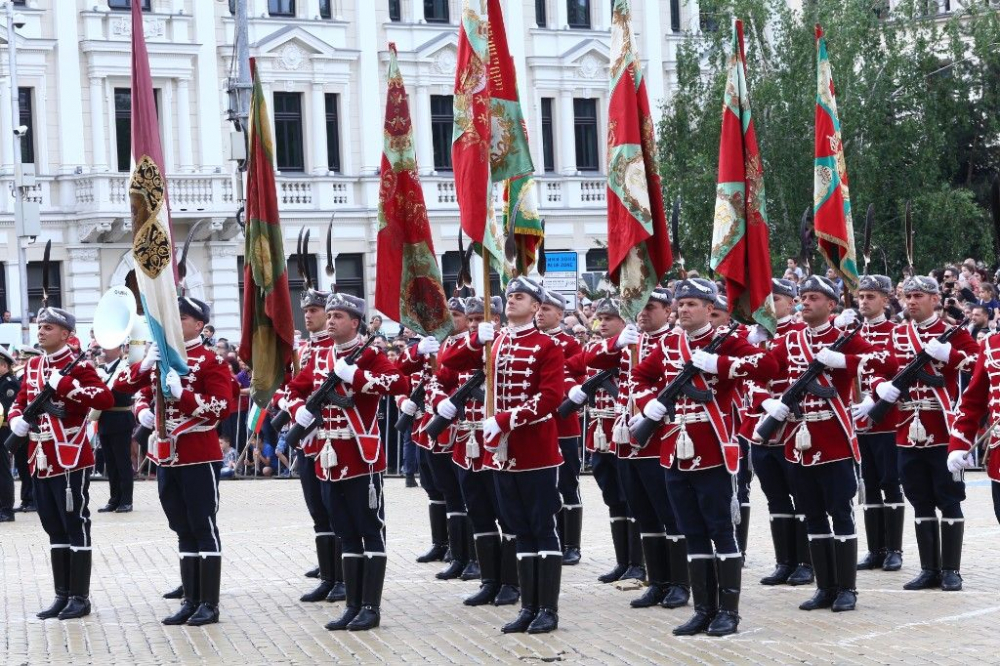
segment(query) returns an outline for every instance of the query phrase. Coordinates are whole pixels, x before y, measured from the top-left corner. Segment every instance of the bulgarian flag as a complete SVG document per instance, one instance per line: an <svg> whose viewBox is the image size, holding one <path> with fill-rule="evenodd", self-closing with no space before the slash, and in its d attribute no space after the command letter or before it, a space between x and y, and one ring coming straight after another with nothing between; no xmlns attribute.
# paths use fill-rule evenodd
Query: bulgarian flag
<svg viewBox="0 0 1000 666"><path fill-rule="evenodd" d="M395 44L389 44L390 58L387 77L388 87L384 128L384 149L381 163L377 245L377 273L375 307L387 316L422 335L432 335L442 342L452 331L453 326L436 259L427 212L418 175L412 123L408 105L408 98L398 64Z"/></svg>
<svg viewBox="0 0 1000 666"><path fill-rule="evenodd" d="M631 29L631 12L628 0L615 0L612 18L611 43L610 102L608 116L608 253L610 278L619 287L622 316L633 321L646 304L651 293L672 263L660 178L657 165L654 127L637 49Z"/></svg>
<svg viewBox="0 0 1000 666"><path fill-rule="evenodd" d="M742 322L756 322L774 335L777 323L774 309L768 224L762 162L757 143L747 85L743 24L737 19L733 26L732 45L722 110L722 124L719 154L719 169L710 264L713 270L725 278L729 311Z"/></svg>
<svg viewBox="0 0 1000 666"><path fill-rule="evenodd" d="M239 355L252 370L250 394L254 404L266 409L274 394L284 382L287 369L293 364L294 328L282 234L278 210L273 162L274 151L266 103L255 61L251 59L253 86L250 109L250 149L248 171L245 236L244 303Z"/></svg>
<svg viewBox="0 0 1000 666"><path fill-rule="evenodd" d="M263 426L265 418L266 410L261 408L262 407L255 403L251 403L247 418L247 432L254 434L259 434Z"/></svg>
<svg viewBox="0 0 1000 666"><path fill-rule="evenodd" d="M819 250L829 265L843 280L848 291L855 291L859 284L846 162L843 150L842 130L838 116L834 83L822 26L816 25L817 69L817 90L815 120L814 207L815 232Z"/></svg>

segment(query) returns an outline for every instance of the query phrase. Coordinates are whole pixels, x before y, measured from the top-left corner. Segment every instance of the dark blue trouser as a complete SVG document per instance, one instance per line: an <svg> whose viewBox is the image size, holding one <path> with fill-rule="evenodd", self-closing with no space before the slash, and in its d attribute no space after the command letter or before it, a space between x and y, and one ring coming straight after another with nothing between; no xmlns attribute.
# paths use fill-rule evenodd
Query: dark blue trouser
<svg viewBox="0 0 1000 666"><path fill-rule="evenodd" d="M473 526L474 534L482 534L497 533L499 508L493 470L485 469L477 472L455 465L457 477L461 488L468 514Z"/></svg>
<svg viewBox="0 0 1000 666"><path fill-rule="evenodd" d="M689 556L713 556L712 543L718 556L739 554L732 514L731 503L733 496L732 475L722 466L698 471L681 471L673 467L664 470L667 490L681 532L687 539Z"/></svg>
<svg viewBox="0 0 1000 666"><path fill-rule="evenodd" d="M116 427L105 427L102 423L98 434L101 448L104 452L105 464L110 489L109 504L115 506L133 504L133 497L134 471L132 465L131 453L132 433L134 426L133 418L117 419L113 422Z"/></svg>
<svg viewBox="0 0 1000 666"><path fill-rule="evenodd" d="M754 475L754 470L750 456L750 445L744 437L737 437L741 454L737 477L737 486L738 500L741 505L749 506L751 485Z"/></svg>
<svg viewBox="0 0 1000 666"><path fill-rule="evenodd" d="M857 435L862 459L861 466L861 475L865 493L865 505L896 504L903 502L903 495L899 477L897 449L894 432Z"/></svg>
<svg viewBox="0 0 1000 666"><path fill-rule="evenodd" d="M15 492L11 457L4 447L0 446L0 505L0 510L9 510L13 509ZM3 431L10 432L5 429L0 429L0 437L3 437ZM0 439L0 445L5 441L5 436L4 439Z"/></svg>
<svg viewBox="0 0 1000 666"><path fill-rule="evenodd" d="M664 533L670 536L676 536L680 534L675 513L668 493L664 472L658 458L636 458L632 459L619 459L617 464L627 501L628 507L639 526L640 532L645 534Z"/></svg>
<svg viewBox="0 0 1000 666"><path fill-rule="evenodd" d="M793 516L796 511L794 476L794 466L785 458L783 446L772 446L752 445L750 453L755 474L759 480L761 489L765 495L767 501L769 514Z"/></svg>
<svg viewBox="0 0 1000 666"><path fill-rule="evenodd" d="M453 462L451 452L443 453L431 453L428 457L428 464L434 484L443 497L448 515L466 513L466 507L456 471L457 467Z"/></svg>
<svg viewBox="0 0 1000 666"><path fill-rule="evenodd" d="M221 555L221 542L216 520L219 507L219 490L218 486L221 461L172 467L160 465L157 469L158 492L161 505L167 518L170 529L177 533L180 555Z"/></svg>
<svg viewBox="0 0 1000 666"><path fill-rule="evenodd" d="M991 485L993 503L995 516L1000 523L1000 483L993 481Z"/></svg>
<svg viewBox="0 0 1000 666"><path fill-rule="evenodd" d="M608 509L611 518L627 517L628 513L627 502L618 471L618 459L616 454L592 452L591 457L592 473L602 493L602 498Z"/></svg>
<svg viewBox="0 0 1000 666"><path fill-rule="evenodd" d="M73 550L89 550L92 545L90 536L91 524L89 506L90 497L89 492L91 469L86 469L55 477L34 479L34 499L41 524L49 538L50 545L70 546ZM72 501L71 510L67 511L66 493L67 483L71 489Z"/></svg>
<svg viewBox="0 0 1000 666"><path fill-rule="evenodd" d="M558 467L517 472L494 472L494 477L501 518L517 538L517 553L540 553L545 552L563 554L557 532L556 515L561 505L557 484Z"/></svg>
<svg viewBox="0 0 1000 666"><path fill-rule="evenodd" d="M851 536L856 534L854 499L857 492L857 479L855 473L855 464L853 459L845 459L839 461L809 466L798 464L793 465L796 488L796 499L800 506L800 511L805 514L808 534L812 536L831 535L831 520L834 534L840 536Z"/></svg>
<svg viewBox="0 0 1000 666"><path fill-rule="evenodd" d="M433 473L430 466L432 453L428 450L414 445L416 449L416 453L419 467L419 481L421 486L427 494L429 500L433 503L444 503L444 497L441 491L435 484Z"/></svg>
<svg viewBox="0 0 1000 666"><path fill-rule="evenodd" d="M408 431L400 434L402 441L402 453L403 457L402 464L402 473L408 476L415 475L418 470L418 463L417 458L418 456L417 447L412 438L412 432Z"/></svg>
<svg viewBox="0 0 1000 666"><path fill-rule="evenodd" d="M327 511L331 517L334 531L342 541L343 553L357 555L365 553L385 553L385 522L382 474L375 474L370 477L366 475L339 481L321 481L323 501ZM375 492L375 508L371 508L369 500L372 487Z"/></svg>
<svg viewBox="0 0 1000 666"><path fill-rule="evenodd" d="M314 534L330 534L332 530L332 523L330 515L327 511L323 501L322 492L322 481L316 476L315 459L301 454L299 476L302 490L307 509L313 522Z"/></svg>
<svg viewBox="0 0 1000 666"><path fill-rule="evenodd" d="M913 507L915 518L936 517L935 508L940 510L942 518L964 518L961 504L966 498L964 481L955 481L947 468L947 446L923 447L899 447L897 452L899 467L899 475L902 482L904 494Z"/></svg>
<svg viewBox="0 0 1000 666"><path fill-rule="evenodd" d="M559 468L558 481L558 487L564 506L579 506L583 504L579 488L579 481L581 469L580 437L568 437L559 439L559 445L564 461Z"/></svg>

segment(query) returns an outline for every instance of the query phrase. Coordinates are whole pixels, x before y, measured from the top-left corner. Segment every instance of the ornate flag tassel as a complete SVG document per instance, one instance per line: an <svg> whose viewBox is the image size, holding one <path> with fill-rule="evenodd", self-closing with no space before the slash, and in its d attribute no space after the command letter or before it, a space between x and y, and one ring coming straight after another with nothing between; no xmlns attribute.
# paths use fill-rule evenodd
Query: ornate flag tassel
<svg viewBox="0 0 1000 666"><path fill-rule="evenodd" d="M927 439L927 433L925 428L920 419L919 411L915 411L913 420L911 422L908 431L908 440L914 444L922 442Z"/></svg>
<svg viewBox="0 0 1000 666"><path fill-rule="evenodd" d="M802 423L796 432L795 441L795 449L801 452L807 451L812 448L811 435L807 426L806 423Z"/></svg>
<svg viewBox="0 0 1000 666"><path fill-rule="evenodd" d="M676 440L676 457L680 460L690 460L694 458L695 453L693 441L687 432L686 428L683 424L678 433Z"/></svg>

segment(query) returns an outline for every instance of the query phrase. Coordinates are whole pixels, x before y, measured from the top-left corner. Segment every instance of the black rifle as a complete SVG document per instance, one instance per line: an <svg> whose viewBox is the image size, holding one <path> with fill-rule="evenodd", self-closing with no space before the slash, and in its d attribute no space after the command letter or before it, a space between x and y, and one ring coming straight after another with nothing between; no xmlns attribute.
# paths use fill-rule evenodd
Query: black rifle
<svg viewBox="0 0 1000 666"><path fill-rule="evenodd" d="M322 410L325 405L331 403L344 408L353 406L353 399L337 394L336 389L344 382L331 368L329 374L321 385L306 401L304 408L315 417L309 428L303 428L298 422L290 428L286 435L286 443L290 449L296 448L303 437L317 428L322 422ZM347 364L355 364L365 350L374 340L376 336L371 336L345 359Z"/></svg>
<svg viewBox="0 0 1000 666"><path fill-rule="evenodd" d="M900 392L900 397L906 396L913 385L918 381L932 387L938 388L943 387L945 382L944 377L926 372L923 367L932 360L925 347L890 381ZM879 423L891 409L894 404L878 398L867 417L873 425ZM949 342L956 333L967 325L969 320L965 318L956 326L946 331L936 339L943 344Z"/></svg>
<svg viewBox="0 0 1000 666"><path fill-rule="evenodd" d="M814 358L800 377L786 389L781 398L781 402L790 408L791 412L797 416L802 415L800 403L807 393L829 400L837 396L836 389L832 386L821 386L817 380L828 366ZM783 422L769 415L756 427L756 435L764 442L768 442L781 426ZM828 347L832 351L838 351L848 344L853 337L858 333L862 326L860 321L849 331L843 333Z"/></svg>
<svg viewBox="0 0 1000 666"><path fill-rule="evenodd" d="M457 408L458 412L455 418L464 411L466 403L477 393L479 388L485 382L486 376L484 370L478 370L447 399ZM452 423L453 419L448 419L436 413L428 423L424 430L430 440L434 440Z"/></svg>
<svg viewBox="0 0 1000 666"><path fill-rule="evenodd" d="M618 392L617 385L614 381L620 371L618 366L601 371L585 381L580 388L587 395L587 400L583 403L577 403L567 397L558 408L558 413L561 418L565 419L577 412L587 403L592 404L597 391L603 388L616 399Z"/></svg>
<svg viewBox="0 0 1000 666"><path fill-rule="evenodd" d="M44 412L55 418L64 418L66 414L65 410L52 405L52 399L56 391L46 382L44 386L31 402L24 409L20 417L33 429L37 426L40 417ZM6 450L13 455L28 439L27 435L19 436L11 432L4 444ZM62 376L68 375L73 369L86 355L86 350L80 354L68 365L58 372Z"/></svg>
<svg viewBox="0 0 1000 666"><path fill-rule="evenodd" d="M291 414L286 410L280 410L280 408L271 420L271 424L275 431L275 432L279 432L291 421Z"/></svg>
<svg viewBox="0 0 1000 666"><path fill-rule="evenodd" d="M424 408L426 393L426 380L422 380L411 393L408 399L417 405L418 411ZM414 415L409 415L401 410L395 426L396 430L402 433L411 431L414 420Z"/></svg>
<svg viewBox="0 0 1000 666"><path fill-rule="evenodd" d="M654 398L666 407L668 420L673 421L676 401L683 395L699 403L708 403L714 397L710 390L699 390L691 382L701 371L695 367L692 360L688 360L674 379ZM643 417L636 425L632 433L633 437L640 448L644 447L652 435L660 426L662 422ZM707 353L714 354L735 330L739 326L739 322L734 321L725 331L715 337L703 351Z"/></svg>

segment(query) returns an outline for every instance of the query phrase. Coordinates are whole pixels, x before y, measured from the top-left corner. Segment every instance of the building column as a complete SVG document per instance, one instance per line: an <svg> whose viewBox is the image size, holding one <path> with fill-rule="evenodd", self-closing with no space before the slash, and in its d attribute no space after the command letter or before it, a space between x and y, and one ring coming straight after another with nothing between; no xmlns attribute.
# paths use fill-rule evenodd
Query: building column
<svg viewBox="0 0 1000 666"><path fill-rule="evenodd" d="M300 11L300 14L298 18L304 18L310 20L319 19L320 14L319 9L319 0L304 0L303 4L304 6L304 11ZM332 13L332 2L331 4L331 15Z"/></svg>
<svg viewBox="0 0 1000 666"><path fill-rule="evenodd" d="M329 161L327 153L327 137L325 103L323 83L313 82L310 95L311 105L310 116L312 116L310 134L312 138L311 159L311 172L315 175L327 175L329 168Z"/></svg>
<svg viewBox="0 0 1000 666"><path fill-rule="evenodd" d="M91 75L90 82L91 144L92 142L91 170L97 172L105 172L109 170L107 154L107 144L105 134L105 127L108 123L105 117L104 109L105 105L103 78Z"/></svg>
<svg viewBox="0 0 1000 666"><path fill-rule="evenodd" d="M175 157L173 100L175 83L173 79L168 79L161 88L161 102L160 117L162 137L162 147L164 163L164 168L167 174L175 173L177 169L177 163Z"/></svg>
<svg viewBox="0 0 1000 666"><path fill-rule="evenodd" d="M549 0L550 2L549 6L551 6L551 2L555 1L556 11L556 23L553 27L558 30L564 30L568 28L568 13L567 0Z"/></svg>
<svg viewBox="0 0 1000 666"><path fill-rule="evenodd" d="M425 23L424 0L410 0L411 18L411 22L415 24L421 24Z"/></svg>
<svg viewBox="0 0 1000 666"><path fill-rule="evenodd" d="M689 0L681 5L681 11L682 17L686 9L688 13L687 20L687 29L694 34L700 34L700 0ZM684 25L682 21L682 26Z"/></svg>
<svg viewBox="0 0 1000 666"><path fill-rule="evenodd" d="M374 3L370 0L357 0L356 8L358 39L357 43L368 46L360 51L357 63L357 80L363 83L359 87L359 113L360 121L359 136L364 137L376 137L382 134L382 115L379 110L379 84L381 80L378 69L379 44ZM382 142L369 140L361 142L361 175L373 175L381 162Z"/></svg>
<svg viewBox="0 0 1000 666"><path fill-rule="evenodd" d="M352 98L350 85L344 85L339 92L340 112L339 117L342 140L341 145L341 175L346 176L354 176L358 175L354 165L354 148L353 133L351 121Z"/></svg>
<svg viewBox="0 0 1000 666"><path fill-rule="evenodd" d="M207 2L194 2L194 35L199 46L194 73L197 87L198 146L199 150L198 163L203 173L210 173L223 164L223 139L232 130L232 126L227 123L223 132L220 80L218 68L215 3Z"/></svg>
<svg viewBox="0 0 1000 666"><path fill-rule="evenodd" d="M413 106L410 108L415 131L416 152L419 171L421 175L430 174L434 169L433 140L430 111L430 95L428 85L417 85Z"/></svg>
<svg viewBox="0 0 1000 666"><path fill-rule="evenodd" d="M610 30L611 26L612 7L610 1L597 0L598 12L598 22L597 29L602 30ZM659 17L659 2L646 2L643 8L644 14L654 14Z"/></svg>
<svg viewBox="0 0 1000 666"><path fill-rule="evenodd" d="M576 171L575 138L575 118L573 106L573 91L564 89L560 94L558 112L559 116L557 146L559 157L558 171L565 175L575 175Z"/></svg>
<svg viewBox="0 0 1000 666"><path fill-rule="evenodd" d="M0 81L0 135L3 139L0 143L0 158L2 158L2 173L9 174L13 173L13 142L8 138L13 136L13 129L11 125L11 94L9 77L5 76Z"/></svg>
<svg viewBox="0 0 1000 666"><path fill-rule="evenodd" d="M55 28L55 34L58 45L56 49L56 78L60 90L74 90L80 87L80 57L79 38L77 21L79 16L73 11L52 12ZM67 132L61 133L58 143L60 149L58 174L70 174L75 172L76 167L86 163L84 137L82 132ZM72 94L58 94L54 101L60 118L83 118L82 98ZM45 99L44 90L38 88L35 93L39 100ZM48 132L38 132L37 136L44 136Z"/></svg>
<svg viewBox="0 0 1000 666"><path fill-rule="evenodd" d="M195 171L193 160L192 146L194 139L191 123L190 82L186 79L178 79L177 84L178 133L179 154L180 160L179 171L183 173L191 173Z"/></svg>
<svg viewBox="0 0 1000 666"><path fill-rule="evenodd" d="M214 241L209 247L209 258L206 285L210 290L206 288L206 295L212 308L212 322L218 334L231 340L238 340L241 326L239 305L241 298L239 290L237 267L237 247L235 242L223 243Z"/></svg>
<svg viewBox="0 0 1000 666"><path fill-rule="evenodd" d="M658 126L661 116L661 103L665 95L664 80L664 45L665 35L661 21L661 15L659 11L654 11L648 5L644 12L643 45L640 54L645 56L647 64L645 74L652 118L654 122L654 127Z"/></svg>
<svg viewBox="0 0 1000 666"><path fill-rule="evenodd" d="M100 265L100 250L95 247L67 248L66 277L67 284L62 293L65 306L71 308L78 320L83 321L92 321L97 304L103 292Z"/></svg>

